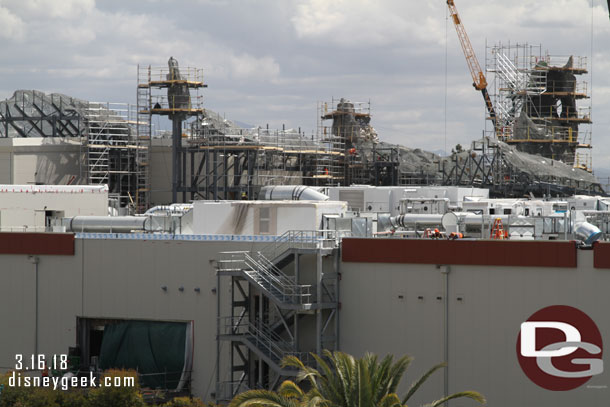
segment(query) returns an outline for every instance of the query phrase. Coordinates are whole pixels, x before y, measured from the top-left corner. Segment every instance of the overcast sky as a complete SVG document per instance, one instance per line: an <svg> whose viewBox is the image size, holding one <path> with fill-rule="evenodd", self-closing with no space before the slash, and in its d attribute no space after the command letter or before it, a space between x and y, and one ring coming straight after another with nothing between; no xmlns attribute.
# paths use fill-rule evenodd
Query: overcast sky
<svg viewBox="0 0 610 407"><path fill-rule="evenodd" d="M0 0L0 98L10 97L15 89L32 89L62 93L93 101L136 102L136 65L164 65L171 54L184 66L203 67L209 88L205 90L205 107L226 114L228 118L255 125L300 127L310 134L316 127L316 102L342 97L358 101L371 101L373 122L382 140L432 150L451 149L457 142L466 145L480 136L485 125L482 95L471 86L472 81L444 0L173 0ZM456 0L456 4L482 66L485 60L485 44L504 42L539 44L551 54L586 56L593 75L583 78L592 84L594 167L610 168L610 74L610 23L605 0Z"/></svg>

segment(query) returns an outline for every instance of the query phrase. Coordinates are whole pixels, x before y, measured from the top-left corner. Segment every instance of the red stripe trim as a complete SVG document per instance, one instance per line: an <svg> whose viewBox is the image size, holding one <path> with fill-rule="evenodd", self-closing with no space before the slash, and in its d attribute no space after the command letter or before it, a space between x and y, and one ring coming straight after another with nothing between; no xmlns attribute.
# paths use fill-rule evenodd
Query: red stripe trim
<svg viewBox="0 0 610 407"><path fill-rule="evenodd" d="M593 244L594 258L594 268L606 268L606 269L610 268L610 243L596 242Z"/></svg>
<svg viewBox="0 0 610 407"><path fill-rule="evenodd" d="M0 254L15 254L38 255L74 255L75 248L74 245L74 234L64 233L0 233Z"/></svg>
<svg viewBox="0 0 610 407"><path fill-rule="evenodd" d="M367 238L343 238L342 243L342 261L347 262L395 263L428 264L481 265L535 267L556 267L573 268L577 266L576 242L522 241L462 240L438 240Z"/></svg>

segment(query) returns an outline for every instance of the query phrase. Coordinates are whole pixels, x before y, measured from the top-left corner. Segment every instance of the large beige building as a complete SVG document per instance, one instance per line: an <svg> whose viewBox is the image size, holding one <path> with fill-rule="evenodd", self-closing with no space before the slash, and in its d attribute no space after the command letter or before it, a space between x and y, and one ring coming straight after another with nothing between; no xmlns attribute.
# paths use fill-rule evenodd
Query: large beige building
<svg viewBox="0 0 610 407"><path fill-rule="evenodd" d="M434 364L447 359L450 368L432 378L420 391L412 406L439 398L445 392L475 389L484 394L492 406L605 406L609 397L610 372L605 371L576 389L562 392L545 390L528 379L519 366L516 350L520 324L536 311L550 305L569 305L584 311L595 321L604 339L610 337L610 325L605 315L610 303L605 289L610 285L610 245L599 243L591 250L579 250L573 242L448 241L397 239L343 239L339 249L310 250L301 245L295 262L284 266L286 273L299 268L300 283L315 283L321 272L330 277L326 283L337 295L335 304L292 307L300 326L296 338L300 351L316 351L316 320L319 316L327 329L321 341L358 356L366 352L415 356L404 386ZM247 342L244 330L230 337L217 330L217 317L230 314L239 274L218 265L226 251L257 252L270 244L254 239L215 241L213 235L171 236L103 234L54 234L14 233L0 235L0 319L2 323L0 363L4 370L15 366L15 354L66 354L69 347L80 346L84 359L96 355L95 330L111 321L126 320L182 322L192 325L192 393L207 400L222 397L219 393L230 380L231 348ZM263 369L265 356L248 346L249 380L256 382L273 376ZM264 305L265 287L243 277L251 303L250 314ZM279 301L272 300L262 315L273 313ZM451 406L474 405L469 401L455 401ZM289 323L291 309L280 311ZM285 340L288 330L278 331Z"/></svg>

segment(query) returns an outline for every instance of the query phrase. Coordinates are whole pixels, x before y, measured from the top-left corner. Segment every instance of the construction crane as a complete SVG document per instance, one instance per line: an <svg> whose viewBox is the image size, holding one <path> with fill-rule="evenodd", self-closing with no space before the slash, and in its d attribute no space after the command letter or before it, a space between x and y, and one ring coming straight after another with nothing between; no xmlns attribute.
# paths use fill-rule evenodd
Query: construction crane
<svg viewBox="0 0 610 407"><path fill-rule="evenodd" d="M447 4L449 9L450 15L454 23L460 43L473 79L473 86L482 93L490 118L495 129L497 128L496 123L496 114L490 97L487 90L487 81L474 52L474 50L459 16L453 0L447 0Z"/></svg>

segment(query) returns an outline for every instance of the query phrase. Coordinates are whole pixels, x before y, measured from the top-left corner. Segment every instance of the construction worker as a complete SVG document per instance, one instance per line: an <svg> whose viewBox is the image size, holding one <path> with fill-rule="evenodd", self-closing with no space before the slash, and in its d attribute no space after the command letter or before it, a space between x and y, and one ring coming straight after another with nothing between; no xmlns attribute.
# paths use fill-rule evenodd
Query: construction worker
<svg viewBox="0 0 610 407"><path fill-rule="evenodd" d="M246 192L244 190L241 194L241 200L248 200L248 196Z"/></svg>

